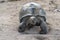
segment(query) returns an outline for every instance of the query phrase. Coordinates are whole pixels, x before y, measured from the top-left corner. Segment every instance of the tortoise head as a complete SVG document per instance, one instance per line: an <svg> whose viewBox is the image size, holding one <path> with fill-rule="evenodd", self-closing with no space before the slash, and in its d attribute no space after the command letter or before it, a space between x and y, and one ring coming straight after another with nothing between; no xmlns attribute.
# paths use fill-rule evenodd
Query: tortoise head
<svg viewBox="0 0 60 40"><path fill-rule="evenodd" d="M37 25L35 24L39 22L39 21L35 16L31 16L28 20L27 23L33 25Z"/></svg>

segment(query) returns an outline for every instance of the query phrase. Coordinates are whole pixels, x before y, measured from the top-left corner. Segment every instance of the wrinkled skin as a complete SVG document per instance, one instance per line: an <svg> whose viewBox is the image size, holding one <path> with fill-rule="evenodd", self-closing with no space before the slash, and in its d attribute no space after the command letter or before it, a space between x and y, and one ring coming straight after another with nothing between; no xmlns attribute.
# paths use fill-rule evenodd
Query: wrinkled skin
<svg viewBox="0 0 60 40"><path fill-rule="evenodd" d="M32 3L33 5L31 6L31 4L29 4L30 6L28 8L25 8L25 6L23 8L21 8L20 15L19 15L20 18L19 18L20 19L20 25L18 30L19 32L24 32L27 29L29 30L30 28L32 28L33 26L40 26L41 31L39 32L40 34L47 34L48 33L47 24L46 24L46 14L42 8L34 7L34 6L37 6L34 4ZM32 6L33 6L33 7ZM37 9L36 8L37 8ZM38 11L37 11L38 10Z"/></svg>

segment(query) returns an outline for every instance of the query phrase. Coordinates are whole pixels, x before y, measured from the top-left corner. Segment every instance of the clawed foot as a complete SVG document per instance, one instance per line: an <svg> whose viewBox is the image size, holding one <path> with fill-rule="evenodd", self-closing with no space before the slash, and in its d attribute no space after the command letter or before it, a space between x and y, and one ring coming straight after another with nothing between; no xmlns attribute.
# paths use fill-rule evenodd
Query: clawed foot
<svg viewBox="0 0 60 40"><path fill-rule="evenodd" d="M18 29L19 32L24 32L26 30L24 28L20 27Z"/></svg>

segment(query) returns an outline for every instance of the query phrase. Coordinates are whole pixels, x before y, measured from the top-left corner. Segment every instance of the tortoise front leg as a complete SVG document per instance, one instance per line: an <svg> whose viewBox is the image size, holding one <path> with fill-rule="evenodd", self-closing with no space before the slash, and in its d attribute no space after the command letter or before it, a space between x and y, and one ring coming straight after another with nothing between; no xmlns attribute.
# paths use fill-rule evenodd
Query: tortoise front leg
<svg viewBox="0 0 60 40"><path fill-rule="evenodd" d="M24 32L26 27L25 23L23 22L21 23L20 24L20 25L18 29L19 32Z"/></svg>
<svg viewBox="0 0 60 40"><path fill-rule="evenodd" d="M41 29L42 30L38 33L43 34L47 34L48 32L47 25L45 21L41 21L40 27Z"/></svg>

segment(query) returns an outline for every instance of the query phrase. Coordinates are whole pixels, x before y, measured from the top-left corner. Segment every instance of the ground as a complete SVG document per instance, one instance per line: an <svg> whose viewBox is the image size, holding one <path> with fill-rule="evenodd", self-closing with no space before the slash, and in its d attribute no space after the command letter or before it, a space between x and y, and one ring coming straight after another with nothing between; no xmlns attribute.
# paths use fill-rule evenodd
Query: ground
<svg viewBox="0 0 60 40"><path fill-rule="evenodd" d="M18 28L20 23L19 22L19 12L22 5L26 3L26 2L21 3L23 2L21 1L16 1L18 2L14 1L16 2L10 2L0 3L0 40L60 40L59 36L60 38L59 34L60 36L60 12L57 12L49 11L48 7L49 8L47 5L49 4L45 3L41 3L38 1L36 1L36 2L41 4L45 10L47 15L46 16L47 18L48 28L50 28L50 29L49 33L45 35L35 34L25 34L27 35L23 34L22 34L18 32Z"/></svg>

